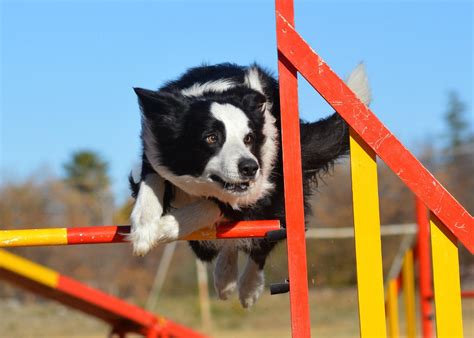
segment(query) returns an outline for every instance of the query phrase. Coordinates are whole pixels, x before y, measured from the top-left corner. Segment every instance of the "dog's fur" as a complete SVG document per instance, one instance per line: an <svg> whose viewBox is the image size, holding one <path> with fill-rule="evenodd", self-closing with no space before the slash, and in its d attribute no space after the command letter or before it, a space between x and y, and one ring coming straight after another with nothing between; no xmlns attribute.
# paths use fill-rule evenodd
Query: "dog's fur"
<svg viewBox="0 0 474 338"><path fill-rule="evenodd" d="M138 180L130 180L136 202L131 216L132 228L130 236L135 254L142 255L158 244L175 240L201 228L212 226L223 221L279 219L285 227L284 199L280 137L280 114L278 84L272 75L257 65L244 67L233 64L221 64L190 69L176 81L169 82L157 91L136 88L142 113L142 132L143 150L141 171ZM264 284L263 266L268 255L276 243L261 239L190 241L191 248L200 259L209 262L217 257L213 283L219 297L226 300L237 287L242 306L252 306L262 292ZM335 113L329 117L313 123L301 123L301 146L305 198L311 194L310 181L326 170L340 157L348 153L349 148L348 125ZM347 82L364 103L369 104L370 95L364 67L360 65L354 70ZM238 277L237 260L239 251L246 252L248 259L244 270Z"/></svg>

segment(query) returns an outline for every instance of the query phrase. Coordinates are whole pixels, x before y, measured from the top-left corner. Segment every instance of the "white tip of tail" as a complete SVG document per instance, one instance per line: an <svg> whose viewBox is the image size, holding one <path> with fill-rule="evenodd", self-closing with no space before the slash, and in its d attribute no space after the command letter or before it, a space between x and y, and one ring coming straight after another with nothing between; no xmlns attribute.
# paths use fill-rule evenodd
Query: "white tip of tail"
<svg viewBox="0 0 474 338"><path fill-rule="evenodd" d="M360 63L351 73L345 82L348 86L364 104L369 105L371 101L371 93L368 79L364 63Z"/></svg>

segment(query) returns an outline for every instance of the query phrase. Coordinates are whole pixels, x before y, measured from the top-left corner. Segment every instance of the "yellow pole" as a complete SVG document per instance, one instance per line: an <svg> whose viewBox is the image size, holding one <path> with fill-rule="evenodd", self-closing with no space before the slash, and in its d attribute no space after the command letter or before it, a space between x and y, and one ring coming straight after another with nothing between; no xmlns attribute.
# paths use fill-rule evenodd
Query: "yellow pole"
<svg viewBox="0 0 474 338"><path fill-rule="evenodd" d="M388 318L389 338L399 338L399 325L398 302L398 292L397 279L395 278L390 280L388 285L387 300L387 312Z"/></svg>
<svg viewBox="0 0 474 338"><path fill-rule="evenodd" d="M354 218L354 225L357 271L360 331L360 337L365 338L373 337L386 338L386 326L381 246L377 177L376 155L352 129L350 130L351 168Z"/></svg>
<svg viewBox="0 0 474 338"><path fill-rule="evenodd" d="M432 250L433 279L436 322L437 338L457 337L463 337L461 298L460 278L458 252L457 242L455 238L439 219L432 213L430 213L431 244Z"/></svg>
<svg viewBox="0 0 474 338"><path fill-rule="evenodd" d="M4 230L0 231L0 246L4 247L15 246L20 246L39 245L43 246L48 245L64 245L68 243L67 234L67 228L46 228L44 229L36 229L14 230Z"/></svg>
<svg viewBox="0 0 474 338"><path fill-rule="evenodd" d="M5 250L0 249L0 269L4 269L25 277L52 288L56 288L59 278L59 274L55 271L13 254Z"/></svg>
<svg viewBox="0 0 474 338"><path fill-rule="evenodd" d="M415 292L414 269L414 265L413 250L411 249L406 252L404 258L402 268L402 277L403 291L405 310L406 326L406 334L407 338L416 338L416 313Z"/></svg>

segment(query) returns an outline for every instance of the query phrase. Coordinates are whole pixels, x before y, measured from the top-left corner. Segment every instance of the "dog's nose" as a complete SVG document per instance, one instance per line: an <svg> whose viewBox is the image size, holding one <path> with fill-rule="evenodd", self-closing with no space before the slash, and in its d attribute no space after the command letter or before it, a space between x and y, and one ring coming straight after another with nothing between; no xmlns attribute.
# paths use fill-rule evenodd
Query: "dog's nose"
<svg viewBox="0 0 474 338"><path fill-rule="evenodd" d="M243 176L247 178L253 178L259 168L259 167L258 163L254 160L249 158L244 158L239 161L238 165L239 173Z"/></svg>

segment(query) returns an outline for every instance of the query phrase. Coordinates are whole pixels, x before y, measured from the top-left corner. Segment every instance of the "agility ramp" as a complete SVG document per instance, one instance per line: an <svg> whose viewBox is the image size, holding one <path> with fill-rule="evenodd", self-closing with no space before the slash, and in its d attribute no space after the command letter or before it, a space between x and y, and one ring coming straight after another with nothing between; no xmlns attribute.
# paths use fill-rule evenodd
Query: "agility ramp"
<svg viewBox="0 0 474 338"><path fill-rule="evenodd" d="M55 300L67 306L78 310L107 322L112 328L111 333L123 337L127 333L138 333L150 338L166 337L187 338L202 338L206 336L161 317L106 293L88 286L76 280L60 274L53 270L16 255L4 250L0 249L0 278L15 285L26 289L44 297Z"/></svg>

